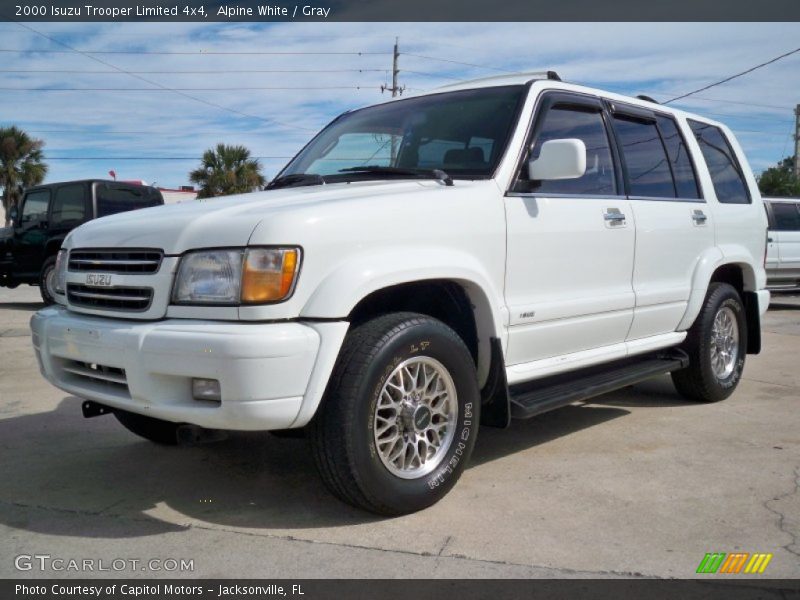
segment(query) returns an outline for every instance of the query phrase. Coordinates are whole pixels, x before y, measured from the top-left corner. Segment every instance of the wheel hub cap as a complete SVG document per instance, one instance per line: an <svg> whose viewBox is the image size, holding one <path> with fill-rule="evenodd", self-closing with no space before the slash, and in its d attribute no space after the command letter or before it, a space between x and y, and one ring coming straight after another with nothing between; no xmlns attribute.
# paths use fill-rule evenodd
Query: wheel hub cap
<svg viewBox="0 0 800 600"><path fill-rule="evenodd" d="M718 379L723 380L727 378L733 373L738 359L739 341L739 332L735 314L730 307L721 307L715 316L712 328L710 346L711 367L714 374Z"/></svg>
<svg viewBox="0 0 800 600"><path fill-rule="evenodd" d="M416 357L402 362L392 371L380 393L373 421L374 438L379 457L386 468L394 475L406 479L418 478L432 472L442 461L454 438L458 407L454 381L443 364L429 357Z"/></svg>

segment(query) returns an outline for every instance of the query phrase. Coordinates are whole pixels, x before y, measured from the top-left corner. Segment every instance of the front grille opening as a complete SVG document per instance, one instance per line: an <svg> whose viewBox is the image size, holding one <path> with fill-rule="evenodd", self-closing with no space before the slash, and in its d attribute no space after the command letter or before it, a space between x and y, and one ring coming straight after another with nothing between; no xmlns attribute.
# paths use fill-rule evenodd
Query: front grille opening
<svg viewBox="0 0 800 600"><path fill-rule="evenodd" d="M63 370L81 379L89 381L93 383L101 383L107 386L127 391L128 389L126 374L124 369L93 363L70 360L65 360L62 366Z"/></svg>
<svg viewBox="0 0 800 600"><path fill-rule="evenodd" d="M94 249L90 250L70 250L68 265L69 270L75 272L84 272L95 271L107 273L138 274L150 274L158 272L163 256L163 251L155 249L133 250L109 250Z"/></svg>
<svg viewBox="0 0 800 600"><path fill-rule="evenodd" d="M153 289L140 287L95 287L79 284L67 283L67 297L69 304L76 306L97 309L131 311L145 311L149 308L153 298Z"/></svg>

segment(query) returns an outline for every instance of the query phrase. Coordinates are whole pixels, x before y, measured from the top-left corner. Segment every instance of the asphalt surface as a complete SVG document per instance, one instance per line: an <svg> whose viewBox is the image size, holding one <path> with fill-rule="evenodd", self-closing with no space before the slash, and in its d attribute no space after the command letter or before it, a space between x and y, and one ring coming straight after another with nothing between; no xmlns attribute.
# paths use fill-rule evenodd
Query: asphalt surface
<svg viewBox="0 0 800 600"><path fill-rule="evenodd" d="M722 404L698 405L681 400L666 377L598 398L591 404L570 406L502 430L481 428L473 460L455 489L439 504L418 514L383 520L343 505L325 491L302 439L279 439L267 434L233 434L228 440L205 446L162 448L136 438L110 417L82 419L79 399L50 386L39 374L28 335L28 319L39 307L37 287L0 291L0 577L365 577L692 577L706 552L766 552L775 554L762 577L800 577L800 296L779 295L764 322L764 352L749 358L738 392ZM41 569L36 559L29 571L16 570L15 557L47 554L53 559L94 561L92 571ZM193 560L193 571L147 570L149 559Z"/></svg>

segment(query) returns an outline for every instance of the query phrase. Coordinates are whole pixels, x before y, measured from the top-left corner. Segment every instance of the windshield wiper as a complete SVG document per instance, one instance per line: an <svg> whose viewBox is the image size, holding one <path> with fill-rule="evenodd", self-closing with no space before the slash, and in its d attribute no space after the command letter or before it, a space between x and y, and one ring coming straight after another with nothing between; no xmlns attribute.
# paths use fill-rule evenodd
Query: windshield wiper
<svg viewBox="0 0 800 600"><path fill-rule="evenodd" d="M323 185L327 182L320 174L297 173L280 176L272 180L266 187L266 189L275 189L285 187L293 187L317 185Z"/></svg>
<svg viewBox="0 0 800 600"><path fill-rule="evenodd" d="M424 169L404 168L374 165L363 165L361 166L340 169L339 173L348 173L376 175L384 174L405 177L411 176L417 178L434 179L443 183L447 186L453 186L453 179L445 172L439 169Z"/></svg>

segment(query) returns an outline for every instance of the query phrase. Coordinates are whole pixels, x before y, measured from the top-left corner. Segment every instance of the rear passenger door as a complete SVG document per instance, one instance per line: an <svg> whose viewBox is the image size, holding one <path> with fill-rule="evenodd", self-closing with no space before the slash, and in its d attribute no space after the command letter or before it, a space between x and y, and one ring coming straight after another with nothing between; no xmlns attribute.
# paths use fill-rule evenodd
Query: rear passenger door
<svg viewBox="0 0 800 600"><path fill-rule="evenodd" d="M62 185L56 188L50 210L48 225L49 239L63 239L70 231L84 222L92 212L87 192L88 184L83 182Z"/></svg>
<svg viewBox="0 0 800 600"><path fill-rule="evenodd" d="M635 230L629 202L620 193L619 181L602 102L597 97L559 92L546 92L540 100L518 174L506 196L507 242L506 300L510 315L507 365L512 366L623 343L633 315L634 297L631 285ZM534 181L528 179L527 160L538 157L543 144L549 140L577 138L586 146L587 167L584 176L575 179ZM524 368L520 367L520 380L525 378Z"/></svg>
<svg viewBox="0 0 800 600"><path fill-rule="evenodd" d="M692 288L693 276L699 260L706 250L714 246L714 229L710 212L701 196L694 166L679 125L671 115L612 101L609 106L625 178L625 189L636 223L635 261L632 282L636 300L633 321L626 340L631 341L674 332L685 313Z"/></svg>

